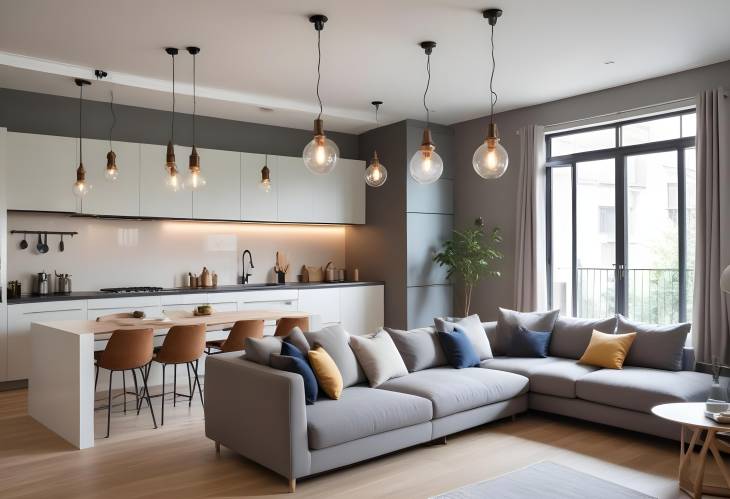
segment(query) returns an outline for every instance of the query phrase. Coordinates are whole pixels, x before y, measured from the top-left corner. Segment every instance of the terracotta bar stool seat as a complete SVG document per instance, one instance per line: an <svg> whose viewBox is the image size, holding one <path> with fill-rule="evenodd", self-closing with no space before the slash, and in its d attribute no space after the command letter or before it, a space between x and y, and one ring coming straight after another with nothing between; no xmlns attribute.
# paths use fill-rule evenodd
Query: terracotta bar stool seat
<svg viewBox="0 0 730 499"><path fill-rule="evenodd" d="M227 352L240 351L245 350L245 342L246 338L262 338L264 331L264 320L242 320L236 322L231 329L226 339L206 341L206 354Z"/></svg>
<svg viewBox="0 0 730 499"><path fill-rule="evenodd" d="M168 365L174 365L173 403L175 407L177 395L188 399L190 408L196 385L200 395L201 405L203 401L203 396L198 375L198 363L205 350L205 344L206 328L204 324L182 325L174 326L169 329L161 347L155 352L152 360L160 364L162 368L161 425L164 425L164 400L166 391L165 382L165 372ZM177 393L176 377L177 365L186 364L188 372L189 395ZM195 380L191 383L191 369Z"/></svg>
<svg viewBox="0 0 730 499"><path fill-rule="evenodd" d="M294 327L299 327L304 332L309 332L309 317L283 317L277 321L276 327L274 335L277 336L287 336Z"/></svg>
<svg viewBox="0 0 730 499"><path fill-rule="evenodd" d="M137 398L137 414L139 414L141 406L140 396L147 401L151 411L154 427L157 428L155 416L152 407L147 386L147 382L149 370L147 369L153 357L153 331L150 327L145 329L123 330L117 330L112 333L104 350L94 352L96 372L95 379L95 391L97 386L100 367L109 370L109 381L107 411L107 430L105 439L109 437L110 431L110 425L113 373L119 371L123 373L124 413L126 413L126 379L124 375L126 371L132 371L135 387L135 394ZM143 387L140 394L135 370L139 370L142 379Z"/></svg>

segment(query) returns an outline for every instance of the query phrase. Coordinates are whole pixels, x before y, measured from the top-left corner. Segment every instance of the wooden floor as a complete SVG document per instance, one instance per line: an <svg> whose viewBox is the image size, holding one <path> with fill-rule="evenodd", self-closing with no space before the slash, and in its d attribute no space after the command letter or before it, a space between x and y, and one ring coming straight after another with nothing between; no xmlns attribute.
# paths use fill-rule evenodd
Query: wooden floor
<svg viewBox="0 0 730 499"><path fill-rule="evenodd" d="M213 443L204 436L202 410L199 400L190 409L179 398L177 408L168 401L165 427L153 430L148 409L137 416L130 412L124 416L118 404L113 411L111 439L97 438L95 448L78 452L27 415L27 390L0 392L0 498L72 498L251 497L270 496L320 498L424 498L467 484L486 479L544 460L551 460L660 498L686 497L679 493L675 479L679 454L678 443L563 418L531 413L519 416L516 421L500 421L450 437L446 445L421 446L298 482L296 495L288 495L285 479L223 448L220 456L216 456ZM106 413L99 410L96 414L97 437L104 437ZM159 415L159 397L153 403Z"/></svg>

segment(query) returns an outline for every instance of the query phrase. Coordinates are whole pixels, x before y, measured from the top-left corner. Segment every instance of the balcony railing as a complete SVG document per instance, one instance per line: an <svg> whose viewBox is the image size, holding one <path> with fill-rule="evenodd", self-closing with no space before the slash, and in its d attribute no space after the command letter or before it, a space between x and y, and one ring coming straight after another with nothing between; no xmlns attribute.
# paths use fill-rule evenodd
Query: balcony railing
<svg viewBox="0 0 730 499"><path fill-rule="evenodd" d="M645 268L641 269L625 269L628 297L626 315L632 319L643 322L662 323L674 323L679 321L680 297L679 270L663 268ZM605 317L615 313L616 271L612 268L577 268L577 316L582 317ZM685 274L687 290L686 316L691 317L694 270L687 270Z"/></svg>

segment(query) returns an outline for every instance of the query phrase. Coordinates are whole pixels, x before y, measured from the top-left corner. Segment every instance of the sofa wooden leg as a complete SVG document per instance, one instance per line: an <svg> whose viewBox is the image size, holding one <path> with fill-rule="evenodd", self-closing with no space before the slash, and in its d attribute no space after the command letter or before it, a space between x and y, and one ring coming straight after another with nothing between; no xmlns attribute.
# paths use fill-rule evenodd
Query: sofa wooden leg
<svg viewBox="0 0 730 499"><path fill-rule="evenodd" d="M217 455L220 455L220 443L216 441L215 444L215 450Z"/></svg>
<svg viewBox="0 0 730 499"><path fill-rule="evenodd" d="M433 445L446 445L446 436L442 436L432 440L430 443Z"/></svg>
<svg viewBox="0 0 730 499"><path fill-rule="evenodd" d="M296 479L292 479L294 478L288 480L289 488L289 493L294 493L296 489Z"/></svg>

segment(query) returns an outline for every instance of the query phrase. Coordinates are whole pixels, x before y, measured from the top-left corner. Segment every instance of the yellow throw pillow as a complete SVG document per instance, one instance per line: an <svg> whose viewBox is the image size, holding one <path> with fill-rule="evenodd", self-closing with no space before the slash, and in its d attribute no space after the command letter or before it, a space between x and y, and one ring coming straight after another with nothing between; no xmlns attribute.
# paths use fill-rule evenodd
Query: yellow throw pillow
<svg viewBox="0 0 730 499"><path fill-rule="evenodd" d="M308 358L313 371L322 390L332 399L339 399L343 389L343 380L340 371L331 356L321 346L317 346L308 352Z"/></svg>
<svg viewBox="0 0 730 499"><path fill-rule="evenodd" d="M624 334L607 334L594 330L591 337L589 344L581 358L579 359L579 363L600 367L614 369L622 369L623 363L636 336L635 332Z"/></svg>

